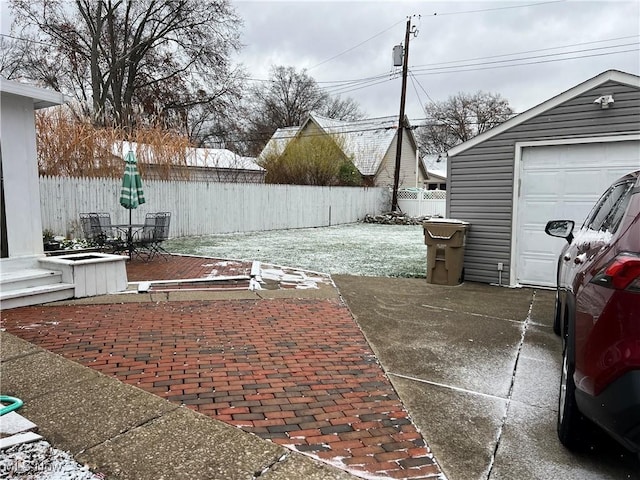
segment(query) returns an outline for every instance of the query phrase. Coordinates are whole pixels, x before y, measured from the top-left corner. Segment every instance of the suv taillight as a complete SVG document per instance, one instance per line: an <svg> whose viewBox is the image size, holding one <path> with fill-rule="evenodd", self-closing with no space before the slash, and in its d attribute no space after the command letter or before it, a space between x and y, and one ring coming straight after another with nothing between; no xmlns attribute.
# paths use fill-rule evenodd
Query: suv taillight
<svg viewBox="0 0 640 480"><path fill-rule="evenodd" d="M640 291L640 255L633 253L629 253L625 252L618 255L595 275L592 279L591 282L602 286L621 290Z"/></svg>

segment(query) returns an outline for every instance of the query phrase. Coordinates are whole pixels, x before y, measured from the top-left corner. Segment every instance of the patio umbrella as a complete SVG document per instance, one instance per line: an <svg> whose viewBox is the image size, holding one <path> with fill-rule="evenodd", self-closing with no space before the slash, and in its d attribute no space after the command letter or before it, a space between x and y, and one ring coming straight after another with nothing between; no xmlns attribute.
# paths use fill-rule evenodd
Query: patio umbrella
<svg viewBox="0 0 640 480"><path fill-rule="evenodd" d="M124 156L125 168L123 176L122 185L120 196L120 204L125 208L129 210L129 218L128 241L130 248L130 258L132 253L131 249L132 243L131 235L132 215L132 210L145 203L145 199L140 175L137 166L137 161L134 153L130 151Z"/></svg>

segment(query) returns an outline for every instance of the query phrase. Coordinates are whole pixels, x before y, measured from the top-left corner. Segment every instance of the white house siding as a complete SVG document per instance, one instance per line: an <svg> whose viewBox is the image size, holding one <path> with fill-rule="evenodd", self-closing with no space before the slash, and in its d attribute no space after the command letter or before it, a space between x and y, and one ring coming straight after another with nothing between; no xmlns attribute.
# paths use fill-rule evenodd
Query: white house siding
<svg viewBox="0 0 640 480"><path fill-rule="evenodd" d="M146 203L132 211L133 223L142 223L147 212L167 211L172 213L169 236L173 237L323 226L357 222L367 214L378 214L390 209L390 196L387 188L327 187L241 183L168 181L143 181ZM78 225L79 213L88 212L110 212L112 223L128 223L128 211L118 204L121 180L111 179L56 177L40 177L40 184L43 227L64 235L82 236Z"/></svg>
<svg viewBox="0 0 640 480"><path fill-rule="evenodd" d="M621 133L638 132L640 123L640 88L612 81L608 81L536 116L449 158L448 167L447 216L471 222L465 250L465 280L491 283L498 282L497 263L501 262L504 266L502 278L503 283L512 283L509 277L511 244L515 146L516 142L552 139L617 135ZM616 103L608 109L602 109L593 103L596 97L612 94Z"/></svg>
<svg viewBox="0 0 640 480"><path fill-rule="evenodd" d="M0 157L2 165L2 257L16 259L41 255L43 251L41 218L39 192L34 110L64 103L62 93L46 90L11 81L0 79L1 98L0 103L1 109L0 136L1 142Z"/></svg>
<svg viewBox="0 0 640 480"><path fill-rule="evenodd" d="M171 165L170 178L177 180L186 180L194 182L224 182L247 183L264 183L264 179L266 174L266 170L247 170L230 168L210 167L192 167ZM165 174L164 170L166 167L154 165L144 165L144 175L146 179L153 180L161 180Z"/></svg>
<svg viewBox="0 0 640 480"><path fill-rule="evenodd" d="M399 188L405 188L416 187L416 168L415 147L411 142L408 135L403 134L401 162L399 180ZM391 143L389 148L382 161L381 165L375 178L375 185L393 187L396 158L397 152L397 135ZM418 168L418 187L422 187L425 179L422 168Z"/></svg>

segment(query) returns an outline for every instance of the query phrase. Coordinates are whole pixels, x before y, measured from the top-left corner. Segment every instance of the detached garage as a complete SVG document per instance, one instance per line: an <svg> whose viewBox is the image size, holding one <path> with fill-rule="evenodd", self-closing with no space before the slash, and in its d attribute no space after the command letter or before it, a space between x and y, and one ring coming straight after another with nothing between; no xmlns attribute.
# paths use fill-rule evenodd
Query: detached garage
<svg viewBox="0 0 640 480"><path fill-rule="evenodd" d="M448 164L447 217L470 222L465 251L465 280L516 286L555 286L556 262L564 241L544 234L545 223L551 219L574 219L579 227L595 201L612 181L630 171L640 169L640 77L611 69L569 90L450 150Z"/></svg>

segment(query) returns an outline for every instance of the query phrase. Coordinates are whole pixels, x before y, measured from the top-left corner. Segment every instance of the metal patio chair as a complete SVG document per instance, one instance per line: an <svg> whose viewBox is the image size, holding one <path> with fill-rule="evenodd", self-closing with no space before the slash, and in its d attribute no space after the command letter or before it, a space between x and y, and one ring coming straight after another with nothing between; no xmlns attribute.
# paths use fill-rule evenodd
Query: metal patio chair
<svg viewBox="0 0 640 480"><path fill-rule="evenodd" d="M80 222L85 238L90 242L104 249L112 251L114 253L118 253L124 250L126 246L126 242L119 238L113 236L113 230L109 213L80 213Z"/></svg>
<svg viewBox="0 0 640 480"><path fill-rule="evenodd" d="M159 212L157 213L148 213L145 217L145 221L144 226L138 235L134 243L138 255L143 253L147 255L147 260L151 260L155 255L161 255L165 260L169 260L163 256L169 253L160 244L168 238L171 212Z"/></svg>

